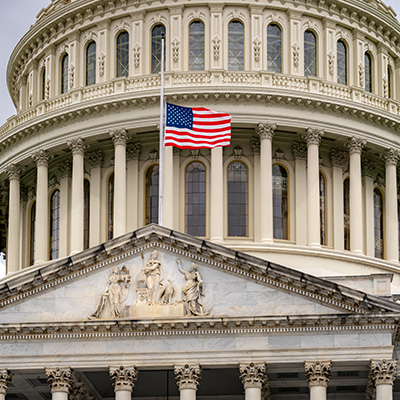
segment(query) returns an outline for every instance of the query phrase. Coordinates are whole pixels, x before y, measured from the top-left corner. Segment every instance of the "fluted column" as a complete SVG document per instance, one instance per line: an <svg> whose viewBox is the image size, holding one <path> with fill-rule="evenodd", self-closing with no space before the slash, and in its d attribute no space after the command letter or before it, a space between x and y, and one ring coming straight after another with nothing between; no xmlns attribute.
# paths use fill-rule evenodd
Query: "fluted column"
<svg viewBox="0 0 400 400"><path fill-rule="evenodd" d="M374 197L373 195L374 187L375 169L376 163L368 159L364 158L362 160L362 172L363 188L364 192L363 196L364 214L364 250L365 254L369 256L374 257L375 251L375 244L374 221Z"/></svg>
<svg viewBox="0 0 400 400"><path fill-rule="evenodd" d="M32 158L35 162L37 166L37 177L36 200L36 212L35 235L35 264L36 264L49 260L49 209L48 186L48 163L50 159L50 156L48 152L44 150L40 150L32 154Z"/></svg>
<svg viewBox="0 0 400 400"><path fill-rule="evenodd" d="M9 370L5 369L0 369L0 400L5 400L6 392L7 394L8 385L11 383L12 379L12 375Z"/></svg>
<svg viewBox="0 0 400 400"><path fill-rule="evenodd" d="M60 181L60 246L59 257L65 257L69 254L70 240L69 234L70 230L70 182L72 166L70 161L66 160L60 164L58 169Z"/></svg>
<svg viewBox="0 0 400 400"><path fill-rule="evenodd" d="M121 236L127 232L126 223L126 218L127 204L126 200L127 196L127 185L126 162L126 147L129 137L125 129L121 129L110 132L115 148L114 167L114 214L114 237Z"/></svg>
<svg viewBox="0 0 400 400"><path fill-rule="evenodd" d="M245 400L261 400L261 396L262 392L265 387L267 381L266 378L266 372L267 368L265 363L259 364L252 363L241 363L239 366L240 376L245 392Z"/></svg>
<svg viewBox="0 0 400 400"><path fill-rule="evenodd" d="M307 142L307 241L309 246L316 247L320 247L320 204L319 171L319 147L320 141L325 132L319 129L309 128L302 138Z"/></svg>
<svg viewBox="0 0 400 400"><path fill-rule="evenodd" d="M20 245L20 179L21 169L19 165L13 164L6 169L9 181L9 213L8 228L7 251L7 273L10 273L18 271L20 263L19 257Z"/></svg>
<svg viewBox="0 0 400 400"><path fill-rule="evenodd" d="M196 393L202 371L200 365L190 365L186 364L182 366L174 366L174 370L175 376L180 393L180 400L196 400Z"/></svg>
<svg viewBox="0 0 400 400"><path fill-rule="evenodd" d="M71 254L79 252L84 249L84 169L84 154L87 147L86 143L84 139L78 138L67 143L71 150L73 156L72 175L72 185L71 208Z"/></svg>
<svg viewBox="0 0 400 400"><path fill-rule="evenodd" d="M138 216L139 200L138 198L139 188L138 178L139 174L139 159L141 151L141 144L138 142L127 145L127 204L129 205L127 208L127 231L129 232L135 230L139 228Z"/></svg>
<svg viewBox="0 0 400 400"><path fill-rule="evenodd" d="M399 151L392 149L388 149L383 153L383 157L386 166L385 171L385 251L385 259L394 262L399 262L399 248L398 225L398 207L397 184L397 165L399 158Z"/></svg>
<svg viewBox="0 0 400 400"><path fill-rule="evenodd" d="M264 242L273 242L273 214L272 171L272 140L275 133L276 125L267 123L259 123L257 127L257 133L260 139L260 196L261 200L260 213L261 241Z"/></svg>
<svg viewBox="0 0 400 400"><path fill-rule="evenodd" d="M72 370L67 367L58 367L54 368L46 368L46 373L47 379L51 385L52 400L68 400L68 395L73 379L72 374Z"/></svg>
<svg viewBox="0 0 400 400"><path fill-rule="evenodd" d="M370 373L371 377L376 389L376 400L393 400L393 385L396 378L397 372L397 361L393 360L380 360L378 361L372 360L370 366Z"/></svg>
<svg viewBox="0 0 400 400"><path fill-rule="evenodd" d="M110 367L109 371L114 388L116 400L130 400L133 387L134 387L138 377L138 372L135 366L120 366L118 367Z"/></svg>
<svg viewBox="0 0 400 400"><path fill-rule="evenodd" d="M223 174L223 147L216 147L211 150L211 178L210 209L210 240L216 242L222 242L224 229L224 217Z"/></svg>
<svg viewBox="0 0 400 400"><path fill-rule="evenodd" d="M330 375L331 371L331 361L323 361L307 362L307 360L304 364L305 368L305 374L309 385L310 391L310 400L327 400L327 388Z"/></svg>
<svg viewBox="0 0 400 400"><path fill-rule="evenodd" d="M353 137L348 140L346 145L350 155L350 250L356 253L363 254L363 225L362 212L363 208L362 201L362 188L361 165L361 152L366 143L367 142L357 137Z"/></svg>

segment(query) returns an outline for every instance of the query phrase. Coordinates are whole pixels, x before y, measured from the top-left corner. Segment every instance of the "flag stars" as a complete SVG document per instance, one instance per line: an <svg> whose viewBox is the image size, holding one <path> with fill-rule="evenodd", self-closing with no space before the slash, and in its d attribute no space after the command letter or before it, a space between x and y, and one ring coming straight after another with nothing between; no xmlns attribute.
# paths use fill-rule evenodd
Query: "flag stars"
<svg viewBox="0 0 400 400"><path fill-rule="evenodd" d="M166 126L173 126L177 128L181 128L192 129L193 123L193 113L191 108L178 106L167 103L167 117Z"/></svg>

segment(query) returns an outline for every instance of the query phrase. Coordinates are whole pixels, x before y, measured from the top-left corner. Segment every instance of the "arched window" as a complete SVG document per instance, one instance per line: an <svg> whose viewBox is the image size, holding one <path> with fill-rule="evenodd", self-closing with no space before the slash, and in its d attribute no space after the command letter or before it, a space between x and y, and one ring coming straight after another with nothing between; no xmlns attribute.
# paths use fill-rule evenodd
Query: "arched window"
<svg viewBox="0 0 400 400"><path fill-rule="evenodd" d="M117 36L116 43L116 77L129 77L129 36L128 32L124 31Z"/></svg>
<svg viewBox="0 0 400 400"><path fill-rule="evenodd" d="M67 93L68 91L68 85L69 65L69 58L68 54L64 54L64 55L61 59L61 94Z"/></svg>
<svg viewBox="0 0 400 400"><path fill-rule="evenodd" d="M373 73L372 60L371 56L368 51L367 53L366 51L364 58L365 66L365 78L364 76L365 84L365 90L368 92L372 92L373 85L372 74Z"/></svg>
<svg viewBox="0 0 400 400"><path fill-rule="evenodd" d="M53 260L59 258L59 248L60 226L60 190L55 190L52 195L50 199L50 259Z"/></svg>
<svg viewBox="0 0 400 400"><path fill-rule="evenodd" d="M36 233L35 229L36 223L36 202L32 202L34 203L31 205L30 214L30 238L29 242L30 246L29 253L29 265L33 265L35 261L35 233Z"/></svg>
<svg viewBox="0 0 400 400"><path fill-rule="evenodd" d="M205 166L200 162L192 162L187 166L186 173L186 232L194 236L205 236L206 205L206 173Z"/></svg>
<svg viewBox="0 0 400 400"><path fill-rule="evenodd" d="M237 71L244 70L244 28L243 24L239 21L230 21L228 28L228 70Z"/></svg>
<svg viewBox="0 0 400 400"><path fill-rule="evenodd" d="M388 98L392 98L392 70L390 66L388 66L387 71L387 94Z"/></svg>
<svg viewBox="0 0 400 400"><path fill-rule="evenodd" d="M108 228L107 233L107 239L109 240L113 238L113 234L114 214L114 173L113 173L109 176L108 180L107 189L107 224Z"/></svg>
<svg viewBox="0 0 400 400"><path fill-rule="evenodd" d="M273 237L276 239L281 239L288 240L288 174L286 169L280 165L276 164L272 166L273 184Z"/></svg>
<svg viewBox="0 0 400 400"><path fill-rule="evenodd" d="M325 245L327 244L326 237L327 232L326 231L326 180L324 175L320 172L319 174L320 186L319 184L320 190L320 241L321 245Z"/></svg>
<svg viewBox="0 0 400 400"><path fill-rule="evenodd" d="M204 24L200 21L193 21L189 27L189 70L193 71L204 70L205 68L204 59L205 61L205 33Z"/></svg>
<svg viewBox="0 0 400 400"><path fill-rule="evenodd" d="M91 85L96 83L96 42L92 41L87 45L86 50L86 85Z"/></svg>
<svg viewBox="0 0 400 400"><path fill-rule="evenodd" d="M344 249L346 250L350 250L350 179L346 178L343 183L344 206Z"/></svg>
<svg viewBox="0 0 400 400"><path fill-rule="evenodd" d="M151 61L151 73L157 73L161 71L161 58L162 34L165 38L165 34L166 30L164 25L158 23L152 30L152 38ZM165 66L166 54L165 50L164 59L164 64Z"/></svg>
<svg viewBox="0 0 400 400"><path fill-rule="evenodd" d="M41 94L41 100L44 100L46 96L46 68L44 68L42 69L41 78L41 86L40 84L41 91L40 96Z"/></svg>
<svg viewBox="0 0 400 400"><path fill-rule="evenodd" d="M281 30L279 26L275 24L269 24L267 28L267 70L273 72L282 73L282 49Z"/></svg>
<svg viewBox="0 0 400 400"><path fill-rule="evenodd" d="M317 42L315 34L311 31L308 30L304 32L304 76L317 76Z"/></svg>
<svg viewBox="0 0 400 400"><path fill-rule="evenodd" d="M159 184L159 165L153 165L147 169L145 177L146 185L146 191L145 214L145 224L158 223L158 216Z"/></svg>
<svg viewBox="0 0 400 400"><path fill-rule="evenodd" d="M342 40L338 40L337 43L337 82L343 84L347 84L348 67L347 58L347 48L345 42Z"/></svg>
<svg viewBox="0 0 400 400"><path fill-rule="evenodd" d="M374 191L374 231L375 253L375 257L379 258L383 258L384 254L384 247L383 226L383 221L384 217L383 208L383 198L382 194L379 189L375 188Z"/></svg>
<svg viewBox="0 0 400 400"><path fill-rule="evenodd" d="M228 236L247 236L248 214L248 174L246 165L242 162L234 161L228 167L227 175L228 189Z"/></svg>
<svg viewBox="0 0 400 400"><path fill-rule="evenodd" d="M89 240L90 218L90 183L86 178L84 181L84 249L88 249L89 247Z"/></svg>

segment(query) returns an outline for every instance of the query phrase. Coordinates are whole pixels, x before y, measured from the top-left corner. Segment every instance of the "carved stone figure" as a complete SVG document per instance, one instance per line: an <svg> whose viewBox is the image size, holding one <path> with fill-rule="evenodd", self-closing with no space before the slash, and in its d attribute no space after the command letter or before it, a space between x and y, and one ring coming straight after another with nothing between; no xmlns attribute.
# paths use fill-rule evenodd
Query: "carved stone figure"
<svg viewBox="0 0 400 400"><path fill-rule="evenodd" d="M176 293L176 289L174 285L170 279L168 279L168 284L164 285L162 285L159 296L159 303L162 304L172 304Z"/></svg>
<svg viewBox="0 0 400 400"><path fill-rule="evenodd" d="M148 303L151 305L156 304L159 295L161 275L161 263L158 259L158 254L157 250L153 250L148 261L143 269L143 271L146 277L146 284L148 291Z"/></svg>

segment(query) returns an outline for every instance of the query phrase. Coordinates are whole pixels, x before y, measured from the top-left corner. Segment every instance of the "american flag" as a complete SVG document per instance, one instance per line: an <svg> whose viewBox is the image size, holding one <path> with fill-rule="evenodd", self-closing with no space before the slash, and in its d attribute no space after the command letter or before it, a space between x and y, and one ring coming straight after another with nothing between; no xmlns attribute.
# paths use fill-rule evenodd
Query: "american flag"
<svg viewBox="0 0 400 400"><path fill-rule="evenodd" d="M172 146L184 149L212 148L220 146L229 146L231 135L231 115L214 111L201 107L196 107L192 108L179 106L167 103L166 110L166 118L165 137L164 142L165 146Z"/></svg>

